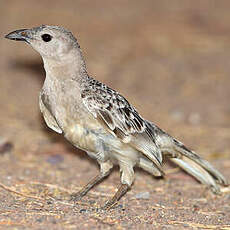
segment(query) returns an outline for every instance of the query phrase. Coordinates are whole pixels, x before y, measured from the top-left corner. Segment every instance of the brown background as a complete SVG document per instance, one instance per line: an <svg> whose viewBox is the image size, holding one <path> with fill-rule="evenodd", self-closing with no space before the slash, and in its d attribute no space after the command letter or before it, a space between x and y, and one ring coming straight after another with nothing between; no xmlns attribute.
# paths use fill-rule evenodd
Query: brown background
<svg viewBox="0 0 230 230"><path fill-rule="evenodd" d="M229 63L230 57L230 1L167 1L139 0L94 1L86 0L52 1L0 0L0 143L0 177L1 187L5 186L0 195L0 228L29 229L124 229L128 228L141 229L150 229L215 228L230 229L230 197L229 190L225 188L221 196L214 196L202 185L181 171L170 171L164 180L158 180L140 170L136 170L136 179L131 191L121 200L116 208L106 213L89 210L100 206L114 193L119 180L118 170L114 170L111 176L86 196L81 202L74 206L69 200L69 195L87 182L98 170L97 165L82 152L73 148L60 137L48 129L41 118L38 106L38 94L44 79L44 72L39 55L25 44L8 41L2 37L12 30L37 26L42 24L59 25L66 27L76 35L84 53L90 74L123 94L138 110L142 115L173 135L201 154L220 170L226 177L230 179L230 67ZM147 199L135 199L140 192L149 192ZM14 147L10 151L6 149L6 142Z"/></svg>

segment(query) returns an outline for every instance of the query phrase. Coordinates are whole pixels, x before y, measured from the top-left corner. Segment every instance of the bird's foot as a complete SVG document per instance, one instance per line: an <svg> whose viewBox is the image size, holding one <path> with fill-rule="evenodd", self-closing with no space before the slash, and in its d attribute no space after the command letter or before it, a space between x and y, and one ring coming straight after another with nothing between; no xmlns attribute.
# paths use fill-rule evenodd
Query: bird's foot
<svg viewBox="0 0 230 230"><path fill-rule="evenodd" d="M105 205L101 207L101 210L104 211L109 211L109 210L114 208L117 204L118 202L113 200L109 200L104 204Z"/></svg>
<svg viewBox="0 0 230 230"><path fill-rule="evenodd" d="M120 198L128 191L129 187L129 186L125 184L121 184L118 189L118 190L112 198L105 203L105 205L100 209L107 211L113 208L114 208L114 205L115 207L117 203Z"/></svg>
<svg viewBox="0 0 230 230"><path fill-rule="evenodd" d="M79 192L74 193L70 195L70 201L72 201L76 202L80 200L81 200L81 198L86 194L84 193L83 193L79 191Z"/></svg>

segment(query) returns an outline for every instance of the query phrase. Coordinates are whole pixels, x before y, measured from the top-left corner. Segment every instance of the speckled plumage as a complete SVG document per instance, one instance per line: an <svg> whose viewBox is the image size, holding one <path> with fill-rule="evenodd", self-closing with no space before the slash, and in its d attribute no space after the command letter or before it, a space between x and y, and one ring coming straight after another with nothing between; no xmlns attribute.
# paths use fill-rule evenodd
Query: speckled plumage
<svg viewBox="0 0 230 230"><path fill-rule="evenodd" d="M220 191L218 184L227 185L226 179L206 161L152 123L142 118L133 106L122 96L117 92L104 84L88 76L84 60L76 38L68 31L63 28L55 26L42 26L28 30L15 31L6 36L7 38L15 40L23 40L28 43L41 54L46 72L46 78L40 96L40 107L47 125L56 132L61 133L75 146L86 151L89 155L97 160L100 166L100 174L91 181L80 191L75 196L75 200L86 194L94 185L108 175L114 164L118 164L121 172L121 185L114 197L107 203L107 207L112 206L128 189L132 185L134 178L134 167L138 166L156 176L163 176L162 162L165 157L177 164L200 181L210 187L215 193ZM44 33L46 38L42 41Z"/></svg>

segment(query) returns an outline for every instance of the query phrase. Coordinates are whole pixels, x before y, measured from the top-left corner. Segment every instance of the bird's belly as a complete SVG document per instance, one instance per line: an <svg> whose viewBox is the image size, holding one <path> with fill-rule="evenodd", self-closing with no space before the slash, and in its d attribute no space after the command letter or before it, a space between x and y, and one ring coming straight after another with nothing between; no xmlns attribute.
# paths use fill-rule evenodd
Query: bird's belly
<svg viewBox="0 0 230 230"><path fill-rule="evenodd" d="M109 159L119 164L119 162L125 162L127 159L135 164L138 162L140 155L138 151L131 146L123 142L118 138L107 132L102 128L92 129L88 125L76 124L64 132L65 138L71 142L75 146L89 153L90 156L95 158L101 161L105 161Z"/></svg>
<svg viewBox="0 0 230 230"><path fill-rule="evenodd" d="M98 138L92 130L91 130L87 127L81 124L77 124L76 122L76 124L69 126L66 128L65 128L64 132L65 138L69 141L75 146L83 150L93 152L100 150L101 146L99 146L99 142Z"/></svg>
<svg viewBox="0 0 230 230"><path fill-rule="evenodd" d="M63 106L55 106L55 110L52 111L53 116L54 114L55 119L63 132L66 139L70 142L76 147L77 147L91 154L88 155L92 156L101 161L105 161L109 159L119 164L119 162L126 162L127 160L133 162L133 164L137 163L139 160L140 153L135 149L127 143L122 142L122 140L112 134L103 126L95 119L86 115L88 113L82 113L80 109L76 111L71 111Z"/></svg>

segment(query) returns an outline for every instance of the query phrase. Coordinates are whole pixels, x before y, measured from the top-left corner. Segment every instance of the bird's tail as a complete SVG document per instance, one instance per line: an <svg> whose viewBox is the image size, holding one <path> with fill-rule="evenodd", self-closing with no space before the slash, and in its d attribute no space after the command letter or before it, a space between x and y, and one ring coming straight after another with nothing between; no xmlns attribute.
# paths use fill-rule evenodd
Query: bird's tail
<svg viewBox="0 0 230 230"><path fill-rule="evenodd" d="M154 128L158 135L157 143L163 153L163 155L171 161L179 166L184 170L196 178L197 180L211 188L214 193L220 193L220 189L219 185L224 185L225 187L228 183L224 176L207 161L202 158L196 153L190 150L182 143L178 141L157 127L155 126Z"/></svg>
<svg viewBox="0 0 230 230"><path fill-rule="evenodd" d="M228 185L227 181L221 173L216 169L207 161L203 159L197 154L194 152L190 150L181 143L174 139L173 140L173 144L172 151L174 155L172 155L169 159L190 174L194 176L197 180L211 188L214 193L220 193L220 189L218 185L218 184L223 185ZM173 156L176 154L176 157Z"/></svg>

